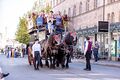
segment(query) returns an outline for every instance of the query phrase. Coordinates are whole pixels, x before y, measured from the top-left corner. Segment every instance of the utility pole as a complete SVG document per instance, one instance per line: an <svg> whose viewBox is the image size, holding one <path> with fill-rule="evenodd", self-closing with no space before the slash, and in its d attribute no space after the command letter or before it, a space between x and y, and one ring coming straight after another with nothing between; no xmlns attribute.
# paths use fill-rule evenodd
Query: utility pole
<svg viewBox="0 0 120 80"><path fill-rule="evenodd" d="M100 49L101 57L104 58L105 45L105 32L101 32L103 33L100 33ZM103 6L102 13L103 17L102 15L102 21L105 21L105 0L103 0Z"/></svg>

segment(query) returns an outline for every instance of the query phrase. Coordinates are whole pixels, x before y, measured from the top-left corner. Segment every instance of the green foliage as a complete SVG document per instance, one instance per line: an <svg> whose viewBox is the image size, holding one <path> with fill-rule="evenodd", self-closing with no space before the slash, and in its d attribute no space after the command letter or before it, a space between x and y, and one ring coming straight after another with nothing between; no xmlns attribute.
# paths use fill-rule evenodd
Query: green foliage
<svg viewBox="0 0 120 80"><path fill-rule="evenodd" d="M24 43L25 44L29 43L30 39L30 36L28 32L27 25L27 21L25 17L23 17L19 19L19 24L16 34L16 40L20 42L20 43Z"/></svg>
<svg viewBox="0 0 120 80"><path fill-rule="evenodd" d="M46 13L49 13L52 9L52 7L48 5L48 7L47 5L45 9L44 9Z"/></svg>

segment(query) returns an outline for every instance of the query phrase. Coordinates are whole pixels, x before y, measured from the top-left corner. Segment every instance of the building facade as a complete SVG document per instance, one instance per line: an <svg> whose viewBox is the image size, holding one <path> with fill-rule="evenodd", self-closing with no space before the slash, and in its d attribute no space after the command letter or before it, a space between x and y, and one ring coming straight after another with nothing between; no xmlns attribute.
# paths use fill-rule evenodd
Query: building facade
<svg viewBox="0 0 120 80"><path fill-rule="evenodd" d="M100 44L100 53L102 53L107 49L109 49L109 53L108 55L110 58L111 54L111 47L112 38L117 41L117 46L118 49L119 37L120 37L119 28L120 30L119 24L120 26L120 0L52 0L52 7L54 12L57 12L58 10L62 12L62 14L68 14L68 15L71 19L72 27L78 32L79 40L80 41L82 46L82 50L83 50L84 40L86 35L89 35L94 45L95 40L96 42L97 40ZM109 23L109 32L98 32L98 21L108 21ZM116 57L118 57L120 56L119 49L118 50L117 48L116 52L115 51Z"/></svg>

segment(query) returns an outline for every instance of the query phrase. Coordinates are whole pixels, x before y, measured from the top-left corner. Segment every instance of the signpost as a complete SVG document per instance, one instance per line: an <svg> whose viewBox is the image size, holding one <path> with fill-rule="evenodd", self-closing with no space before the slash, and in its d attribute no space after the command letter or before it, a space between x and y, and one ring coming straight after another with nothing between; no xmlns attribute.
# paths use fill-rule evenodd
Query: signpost
<svg viewBox="0 0 120 80"><path fill-rule="evenodd" d="M106 21L98 21L98 32L108 32L108 22Z"/></svg>

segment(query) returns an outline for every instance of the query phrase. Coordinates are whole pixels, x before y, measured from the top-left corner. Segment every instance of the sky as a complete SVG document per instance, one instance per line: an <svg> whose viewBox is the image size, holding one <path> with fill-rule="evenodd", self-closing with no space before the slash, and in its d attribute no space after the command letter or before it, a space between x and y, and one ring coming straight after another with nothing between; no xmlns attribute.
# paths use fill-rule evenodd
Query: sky
<svg viewBox="0 0 120 80"><path fill-rule="evenodd" d="M27 14L27 11L31 10L35 0L0 0L0 33L4 33L7 32L7 37L11 39L14 38L15 38L15 34L19 20L19 17L22 17L26 12Z"/></svg>

